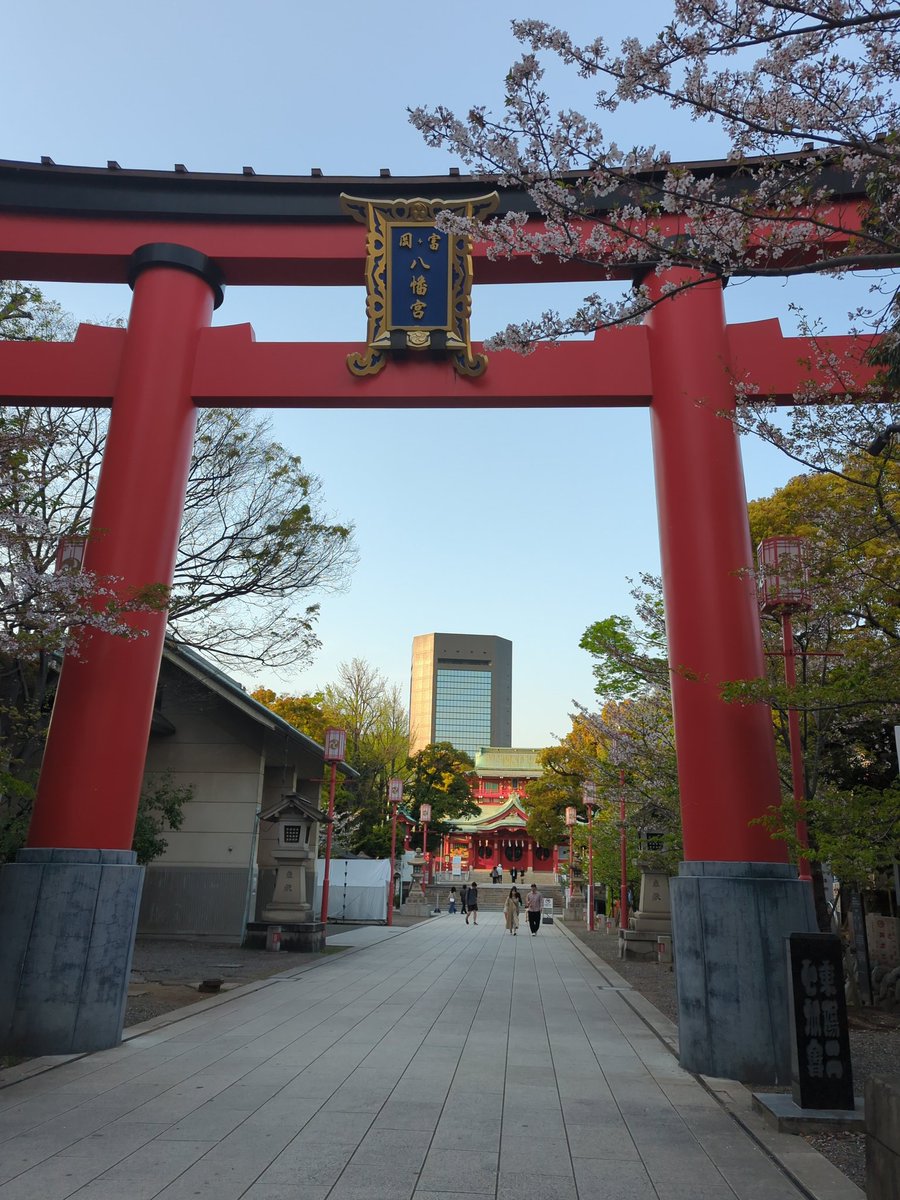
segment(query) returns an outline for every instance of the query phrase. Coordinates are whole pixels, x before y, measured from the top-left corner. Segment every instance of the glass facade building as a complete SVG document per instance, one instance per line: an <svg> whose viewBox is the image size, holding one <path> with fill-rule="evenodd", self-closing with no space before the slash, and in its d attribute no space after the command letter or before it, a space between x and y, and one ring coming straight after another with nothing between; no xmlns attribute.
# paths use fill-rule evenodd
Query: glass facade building
<svg viewBox="0 0 900 1200"><path fill-rule="evenodd" d="M485 746L508 746L511 742L511 668L512 644L507 639L478 635L428 634L415 637L413 644L410 699L410 752L415 753L430 743L446 741L473 757Z"/></svg>
<svg viewBox="0 0 900 1200"><path fill-rule="evenodd" d="M434 740L451 742L455 747L474 757L482 748L491 744L491 675L489 670L449 669L438 667L436 680L435 731Z"/></svg>

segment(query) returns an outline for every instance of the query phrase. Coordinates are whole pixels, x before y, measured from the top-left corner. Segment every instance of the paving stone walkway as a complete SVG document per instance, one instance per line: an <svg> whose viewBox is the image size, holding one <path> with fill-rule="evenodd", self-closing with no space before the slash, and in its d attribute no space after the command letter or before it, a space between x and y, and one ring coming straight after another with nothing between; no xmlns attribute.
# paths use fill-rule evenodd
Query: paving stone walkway
<svg viewBox="0 0 900 1200"><path fill-rule="evenodd" d="M464 1200L734 1200L797 1200L821 1193L800 1190L720 1103L715 1089L681 1070L665 1041L666 1022L607 967L604 971L557 926L507 936L499 914L484 913L477 928L448 915L405 930L352 930L329 940L353 950L254 984L193 1008L178 1020L139 1027L120 1047L66 1062L0 1089L0 1200Z"/></svg>

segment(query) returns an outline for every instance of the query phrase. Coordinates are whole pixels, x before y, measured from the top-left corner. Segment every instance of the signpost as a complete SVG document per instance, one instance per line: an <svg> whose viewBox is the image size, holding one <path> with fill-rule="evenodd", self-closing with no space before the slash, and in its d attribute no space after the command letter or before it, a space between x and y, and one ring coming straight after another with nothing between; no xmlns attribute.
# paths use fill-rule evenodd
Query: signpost
<svg viewBox="0 0 900 1200"><path fill-rule="evenodd" d="M592 813L597 804L596 791L596 785L591 781L586 781L582 786L582 792L583 802L588 814L588 928L592 933L595 927L593 862L592 853Z"/></svg>
<svg viewBox="0 0 900 1200"><path fill-rule="evenodd" d="M423 840L422 847L423 863L421 879L421 888L424 897L427 879L428 861L427 844L428 826L432 818L432 808L431 804L426 802L421 804L420 811L420 820L423 826Z"/></svg>
<svg viewBox="0 0 900 1200"><path fill-rule="evenodd" d="M321 913L321 921L326 928L325 936L327 939L327 929L330 867L333 830L337 764L344 761L346 749L346 731L329 726L325 731L323 760L331 765L328 812L323 883Z"/></svg>
<svg viewBox="0 0 900 1200"><path fill-rule="evenodd" d="M568 904L571 905L574 895L574 864L573 841L573 830L576 823L577 815L575 806L567 806L565 810L565 823L569 830L569 873Z"/></svg>
<svg viewBox="0 0 900 1200"><path fill-rule="evenodd" d="M395 864L398 809L403 796L403 782L398 778L390 778L388 785L388 799L392 810L390 870L389 901L387 915L387 925L392 927L395 889ZM402 880L401 882L401 901L402 899Z"/></svg>
<svg viewBox="0 0 900 1200"><path fill-rule="evenodd" d="M792 995L792 1091L794 1102L802 1109L855 1110L847 1013L843 984L842 950L839 936L831 934L795 934L787 939L787 963Z"/></svg>

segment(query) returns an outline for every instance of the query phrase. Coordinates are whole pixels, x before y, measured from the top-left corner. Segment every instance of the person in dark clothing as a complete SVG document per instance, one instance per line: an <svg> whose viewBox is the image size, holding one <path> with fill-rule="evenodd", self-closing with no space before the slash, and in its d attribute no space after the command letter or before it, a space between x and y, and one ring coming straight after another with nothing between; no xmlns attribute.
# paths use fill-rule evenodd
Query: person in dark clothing
<svg viewBox="0 0 900 1200"><path fill-rule="evenodd" d="M467 912L467 897L468 885L464 882L460 889L459 898L460 896L460 911L464 916Z"/></svg>
<svg viewBox="0 0 900 1200"><path fill-rule="evenodd" d="M543 898L535 884L532 884L530 892L526 896L525 903L529 925L533 936L536 935L540 928L543 904Z"/></svg>
<svg viewBox="0 0 900 1200"><path fill-rule="evenodd" d="M473 924L477 926L478 900L478 896L477 883L473 882L469 887L466 896L466 924L469 924L469 915L471 914L473 918Z"/></svg>

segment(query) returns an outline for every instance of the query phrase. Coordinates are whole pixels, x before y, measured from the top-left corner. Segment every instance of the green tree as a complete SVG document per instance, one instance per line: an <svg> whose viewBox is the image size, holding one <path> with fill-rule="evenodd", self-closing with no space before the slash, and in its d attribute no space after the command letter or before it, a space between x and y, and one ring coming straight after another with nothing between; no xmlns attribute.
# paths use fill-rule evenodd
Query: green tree
<svg viewBox="0 0 900 1200"><path fill-rule="evenodd" d="M816 875L818 863L827 862L844 881L865 886L877 872L900 855L897 780L892 731L900 719L900 548L878 497L833 474L799 476L772 495L749 505L753 539L780 535L805 537L812 608L793 617L794 637L798 657L797 686L789 692L784 682L780 618L763 619L763 633L770 652L768 677L756 684L734 683L725 693L738 702L752 696L772 705L784 795L782 805L768 814L766 826L787 843L793 858L799 857L789 755L788 708L797 709L803 758L806 815ZM828 920L822 890L817 888L821 922Z"/></svg>
<svg viewBox="0 0 900 1200"><path fill-rule="evenodd" d="M612 616L589 626L579 644L594 660L595 691L600 701L600 711L584 715L603 750L593 767L601 805L611 806L611 814L597 813L609 825L618 822L618 796L625 795L629 834L634 830L638 845L644 843L641 860L647 869L673 870L682 853L679 793L664 614L660 579L645 573L631 593L635 603L635 617ZM648 839L662 848L646 848Z"/></svg>
<svg viewBox="0 0 900 1200"><path fill-rule="evenodd" d="M598 763L605 752L589 719L582 714L572 718L572 728L555 746L542 749L537 759L543 771L539 778L529 783L527 797L528 816L527 831L539 845L548 848L568 840L568 831L564 823L565 807L574 806L580 811L582 802L581 788L584 782L596 776Z"/></svg>
<svg viewBox="0 0 900 1200"><path fill-rule="evenodd" d="M194 796L194 785L176 786L170 774L164 774L146 780L139 801L132 848L137 854L137 862L147 864L162 854L169 844L163 835L167 830L176 831L181 828L184 818L184 807Z"/></svg>
<svg viewBox="0 0 900 1200"><path fill-rule="evenodd" d="M324 694L319 692L308 695L295 696L284 693L278 694L271 689L260 686L251 692L251 697L266 707L289 724L319 744L323 742L325 729L328 725L323 707L324 701Z"/></svg>
<svg viewBox="0 0 900 1200"><path fill-rule="evenodd" d="M387 786L390 777L404 777L408 748L408 719L398 686L387 681L381 672L362 659L355 658L339 665L337 680L311 696L278 695L270 689L258 688L251 695L288 722L321 744L327 726L342 728L347 732L347 762L357 773L357 779L341 781L335 796L336 823L334 837L337 848L378 857L388 857L391 836Z"/></svg>
<svg viewBox="0 0 900 1200"><path fill-rule="evenodd" d="M435 846L441 836L449 832L455 819L478 816L480 808L471 796L471 786L474 779L474 762L468 754L455 748L449 741L429 744L408 760L406 767L407 779L404 797L404 806L418 821L423 803L432 805L432 817L429 827L430 846Z"/></svg>

